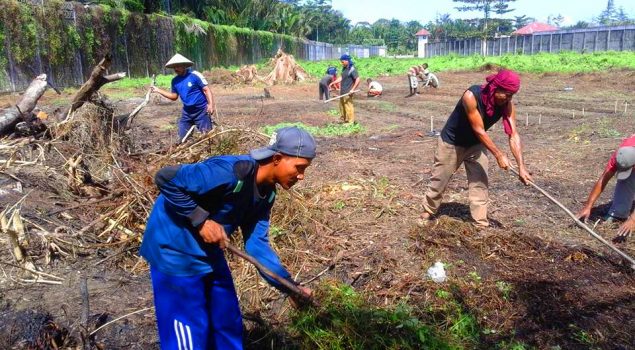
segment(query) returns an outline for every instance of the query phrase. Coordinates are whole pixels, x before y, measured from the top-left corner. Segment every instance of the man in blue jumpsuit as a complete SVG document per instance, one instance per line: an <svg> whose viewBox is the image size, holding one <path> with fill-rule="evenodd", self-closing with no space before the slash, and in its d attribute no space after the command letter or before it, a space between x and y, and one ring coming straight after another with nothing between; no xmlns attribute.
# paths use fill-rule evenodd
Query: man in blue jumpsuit
<svg viewBox="0 0 635 350"><path fill-rule="evenodd" d="M276 183L285 189L291 188L296 182L304 179L304 172L316 154L316 143L309 133L296 127L280 128L272 137L269 146L253 150L248 155L211 157L199 163L164 167L156 174L155 181L161 192L156 201L147 223L140 253L149 263L154 295L157 322L162 349L242 349L242 319L232 277L223 253L230 234L240 227L243 233L246 252L270 270L293 283L292 277L282 265L278 257L269 245L268 234L270 214L276 194ZM263 274L267 282L283 292L288 292L283 285ZM297 305L302 303L302 297L290 294L291 301ZM312 290L299 286L309 297Z"/></svg>
<svg viewBox="0 0 635 350"><path fill-rule="evenodd" d="M193 62L178 53L165 64L165 68L173 68L177 75L172 79L170 92L153 86L151 90L175 102L180 97L183 104L183 108L181 117L178 123L178 130L179 142L183 139L194 124L200 132L206 132L212 129L212 121L211 116L213 115L215 108L213 95L204 76L199 72L191 69Z"/></svg>

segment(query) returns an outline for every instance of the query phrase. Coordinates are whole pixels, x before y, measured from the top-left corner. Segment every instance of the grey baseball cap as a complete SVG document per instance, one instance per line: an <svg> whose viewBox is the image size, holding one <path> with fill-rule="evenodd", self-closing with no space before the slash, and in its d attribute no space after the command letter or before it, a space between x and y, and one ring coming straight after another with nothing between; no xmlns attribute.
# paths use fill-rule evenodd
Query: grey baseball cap
<svg viewBox="0 0 635 350"><path fill-rule="evenodd" d="M627 146L625 147L620 147L617 151L616 157L617 171L617 180L623 180L627 178L631 175L632 170L635 165L635 147L631 146Z"/></svg>
<svg viewBox="0 0 635 350"><path fill-rule="evenodd" d="M276 153L281 153L286 155L309 159L313 159L316 155L316 143L313 137L307 131L295 126L280 128L271 135L270 141L268 146L256 149L250 151L250 155L256 160L262 160L271 157Z"/></svg>

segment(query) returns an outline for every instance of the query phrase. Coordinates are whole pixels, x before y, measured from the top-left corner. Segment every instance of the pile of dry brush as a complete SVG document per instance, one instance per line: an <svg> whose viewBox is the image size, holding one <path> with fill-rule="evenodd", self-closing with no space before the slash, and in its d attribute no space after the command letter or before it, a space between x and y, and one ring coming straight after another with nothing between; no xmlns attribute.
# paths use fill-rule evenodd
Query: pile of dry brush
<svg viewBox="0 0 635 350"><path fill-rule="evenodd" d="M3 235L0 239L0 249L8 248L0 257L3 269L16 285L37 283L59 285L67 278L56 268L81 256L99 259L94 266L117 267L132 273L143 273L148 269L137 253L148 216L158 192L153 180L156 170L168 165L197 162L213 155L243 153L266 142L268 137L256 131L242 128L218 127L206 134L191 137L186 143L168 146L164 149L135 151L135 116L149 100L149 93L142 105L129 114L117 115L111 103L98 92L104 84L123 78L124 74L106 75L111 60L107 56L95 68L89 78L69 103L69 107L57 115L44 117L35 113L37 101L46 90L46 76L35 79L36 93L23 96L32 96L29 108L17 109L18 117L7 122L0 141L0 205L0 224ZM305 234L322 231L325 227L311 210L319 207L296 192L281 193L277 202L273 222L290 234ZM253 291L242 294L243 304L259 307L281 298L280 294L263 285L254 268L236 257L229 256L237 286ZM279 240L289 249L280 255L293 271L302 263L294 252L295 243L286 236ZM296 69L284 73L299 77ZM15 127L24 123L25 134ZM241 246L239 233L234 244ZM13 257L13 261L8 261L6 251ZM276 72L272 79L280 79Z"/></svg>

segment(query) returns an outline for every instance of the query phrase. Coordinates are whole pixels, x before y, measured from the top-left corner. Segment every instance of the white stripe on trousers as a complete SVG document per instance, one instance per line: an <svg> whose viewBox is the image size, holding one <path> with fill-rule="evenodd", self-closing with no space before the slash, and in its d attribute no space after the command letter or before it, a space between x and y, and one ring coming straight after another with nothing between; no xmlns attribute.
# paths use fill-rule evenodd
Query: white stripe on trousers
<svg viewBox="0 0 635 350"><path fill-rule="evenodd" d="M192 350L194 349L191 332L189 325L185 325L185 329L183 323L175 319L174 324L175 333L177 340L178 350ZM187 332L187 337L186 339L185 332Z"/></svg>

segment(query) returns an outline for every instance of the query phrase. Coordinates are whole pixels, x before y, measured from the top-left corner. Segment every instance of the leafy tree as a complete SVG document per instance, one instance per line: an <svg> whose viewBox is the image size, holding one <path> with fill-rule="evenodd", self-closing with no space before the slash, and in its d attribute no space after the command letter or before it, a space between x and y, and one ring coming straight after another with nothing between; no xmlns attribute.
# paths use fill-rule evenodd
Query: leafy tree
<svg viewBox="0 0 635 350"><path fill-rule="evenodd" d="M550 24L557 26L555 27L560 27L565 18L560 14L559 14L555 16L548 16L547 22Z"/></svg>
<svg viewBox="0 0 635 350"><path fill-rule="evenodd" d="M599 15L598 19L597 19L600 24L605 25L612 25L617 19L617 11L614 4L614 0L607 0L607 5L604 11Z"/></svg>
<svg viewBox="0 0 635 350"><path fill-rule="evenodd" d="M623 7L620 7L616 14L616 19L617 23L615 24L622 25L635 24L635 19L629 17L627 13L625 11Z"/></svg>
<svg viewBox="0 0 635 350"><path fill-rule="evenodd" d="M579 21L574 24L570 26L565 26L561 28L563 29L582 29L587 28L591 26L591 23L584 21Z"/></svg>
<svg viewBox="0 0 635 350"><path fill-rule="evenodd" d="M516 1L517 0L453 0L453 2L460 3L464 5L455 7L458 11L465 12L472 12L477 11L483 13L482 24L483 22L483 34L488 34L488 26L493 13L500 15L513 11L514 10L509 8L509 3Z"/></svg>
<svg viewBox="0 0 635 350"><path fill-rule="evenodd" d="M535 21L535 19L531 17L525 16L527 15L523 15L521 16L514 16L513 25L514 29L518 29L523 27L529 24L530 23Z"/></svg>

